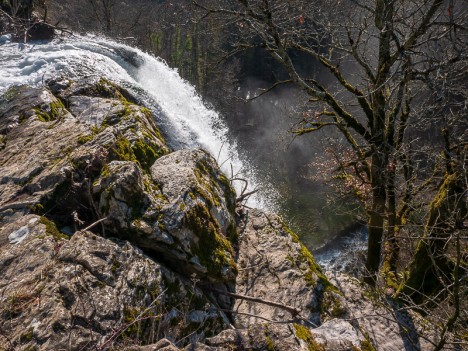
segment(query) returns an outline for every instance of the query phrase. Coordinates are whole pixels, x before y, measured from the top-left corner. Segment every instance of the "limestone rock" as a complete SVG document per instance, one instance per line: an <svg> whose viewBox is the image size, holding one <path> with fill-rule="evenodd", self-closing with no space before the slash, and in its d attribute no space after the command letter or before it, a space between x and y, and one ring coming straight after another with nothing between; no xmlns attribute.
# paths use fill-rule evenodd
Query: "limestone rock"
<svg viewBox="0 0 468 351"><path fill-rule="evenodd" d="M51 222L34 215L28 215L3 227L0 231L0 309L0 344L7 344L6 334L16 350L24 350L38 347L42 350L69 350L91 349L127 338L146 343L158 340L164 336L177 341L190 334L185 343L202 339L226 327L225 319L192 281L175 274L162 265L155 262L129 243L117 240L113 241L99 237L90 232L77 232L68 240L61 238ZM30 234L21 242L8 243L7 236L21 228L27 228ZM190 318L195 313L198 318Z"/></svg>
<svg viewBox="0 0 468 351"><path fill-rule="evenodd" d="M83 97L56 93L61 89L71 89L74 85L63 84L55 88L55 95L47 88L12 87L0 99L0 136L2 148L0 155L0 216L6 218L35 211L40 213L51 212L62 225L73 227L74 221L71 215L76 210L80 219L88 223L96 219L98 213L93 207L90 186L103 170L105 164L113 160L122 160L134 162L143 169L148 169L157 158L169 151L148 110L129 103L116 89L114 96L110 93L112 85L106 81L93 84L73 91L92 92L104 91L109 98L87 97L92 104L93 112L98 118L93 117L76 107L78 100ZM69 112L64 105L71 105Z"/></svg>
<svg viewBox="0 0 468 351"><path fill-rule="evenodd" d="M327 350L339 351L341 350L345 351L348 350L359 349L365 340L362 334L347 321L339 319L333 319L326 322L319 327L311 330L310 331L317 343L321 345Z"/></svg>
<svg viewBox="0 0 468 351"><path fill-rule="evenodd" d="M235 194L213 158L203 150L181 150L170 153L150 111L136 104L137 100L127 91L104 79L71 81L57 77L42 88L12 87L0 99L0 346L18 350L102 349L135 350L289 350L293 351L428 350L431 343L417 335L428 334L416 313L403 313L392 300L366 293L359 282L343 274L324 274L309 252L277 216L256 210L235 210Z"/></svg>
<svg viewBox="0 0 468 351"><path fill-rule="evenodd" d="M133 346L127 347L123 350L125 351L178 351L179 349L171 341L166 338L163 338L156 343L151 345L141 346Z"/></svg>
<svg viewBox="0 0 468 351"><path fill-rule="evenodd" d="M193 174L209 170L210 174L198 174L198 180L209 182L192 189L209 192L191 197L185 203L166 197L150 173L152 163L169 151L149 111L130 102L123 90L104 80L92 84L84 83L77 84L63 80L50 82L51 88L14 87L0 98L0 175L0 255L1 295L13 301L0 317L0 324L10 323L6 335L18 345L28 344L33 338L44 349L59 349L72 337L77 350L91 343L106 343L117 328L124 328L126 336L148 343L157 341L163 336L186 343L212 335L230 323L217 307L230 308L230 301L201 291L197 285L201 275L214 285L235 281L235 271L231 244L226 237L234 222L232 212L234 194L212 159L203 151L190 151L189 154L201 155L199 169L192 169ZM78 231L102 217L108 217L93 229L97 234L130 239L153 257L148 257L127 242L112 241L88 232ZM42 305L30 305L30 300L42 299L43 290L47 297L47 317ZM43 327L20 336L20 325L39 326L42 322ZM139 319L141 312L157 315L157 323ZM166 245L152 237L154 233L167 237ZM67 232L72 238L67 242L60 231ZM203 246L199 240L216 239ZM231 197L226 200L216 197L225 193ZM18 310L17 301L28 308ZM139 322L127 326L130 318ZM199 273L199 277L191 279L191 273ZM64 302L56 306L51 303L55 300ZM169 271L159 260L170 266ZM18 282L14 274L22 275ZM36 292L36 282L42 287ZM150 306L157 296L156 306ZM44 278L45 270L52 273ZM32 215L45 214L48 218Z"/></svg>
<svg viewBox="0 0 468 351"><path fill-rule="evenodd" d="M70 173L66 162L62 162L76 144L72 141L84 129L63 106L61 102L45 89L35 89L24 87L13 87L4 94L0 103L0 132L3 136L4 146L0 153L0 215L7 217L11 215L18 215L29 212L31 208L53 193L56 188L66 181Z"/></svg>
<svg viewBox="0 0 468 351"><path fill-rule="evenodd" d="M236 272L234 260L233 244L237 237L234 218L234 207L235 195L229 183L225 177L219 170L213 157L203 150L180 150L158 159L151 168L152 179L160 186L162 194L167 201L160 210L161 216L153 232L154 236L169 234L178 245L181 251L186 252L195 272L203 275L207 273L226 281L234 281Z"/></svg>
<svg viewBox="0 0 468 351"><path fill-rule="evenodd" d="M250 210L238 227L240 235L238 264L239 272L236 282L236 293L263 299L294 307L299 310L302 317L317 325L321 322L320 313L327 297L330 303L326 310L332 309L338 297L333 286L329 282L310 253L300 242L297 236L288 229L278 216L269 214L256 210ZM239 299L234 306L236 326L245 327L263 321L252 316L258 315L269 320L278 321L291 320L291 314L283 309L255 302Z"/></svg>
<svg viewBox="0 0 468 351"><path fill-rule="evenodd" d="M276 350L289 350L293 351L306 350L301 347L294 333L294 329L289 325L262 323L252 325L247 329L226 330L214 337L207 339L205 344L213 350L253 350L257 351ZM206 350L202 345L197 345L194 350Z"/></svg>
<svg viewBox="0 0 468 351"><path fill-rule="evenodd" d="M186 275L196 274L212 282L234 282L236 270L233 258L234 254L231 241L236 239L233 214L234 196L230 185L218 169L212 157L202 150L180 150L158 159L151 168L151 180L133 162L111 162L93 187L93 192L99 196L99 209L101 216L109 218L108 228L112 228L112 233L136 243L140 247L168 262L178 271Z"/></svg>
<svg viewBox="0 0 468 351"><path fill-rule="evenodd" d="M432 350L433 346L427 338L433 336L430 325L422 321L422 318L415 313L408 310L399 308L396 303L377 295L373 291L366 292L358 280L345 274L340 273L326 272L332 282L339 287L343 295L343 307L353 319L353 324L356 329L367 335L367 340L362 340L363 344L368 343L375 346L380 351L415 350ZM331 338L331 335L323 330L318 332L322 340ZM424 334L427 337L419 337Z"/></svg>

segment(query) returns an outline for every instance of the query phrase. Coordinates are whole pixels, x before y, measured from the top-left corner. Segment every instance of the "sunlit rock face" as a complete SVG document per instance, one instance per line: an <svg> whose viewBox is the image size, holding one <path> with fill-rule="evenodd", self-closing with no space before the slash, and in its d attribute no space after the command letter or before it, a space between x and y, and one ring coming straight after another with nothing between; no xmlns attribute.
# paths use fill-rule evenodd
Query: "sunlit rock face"
<svg viewBox="0 0 468 351"><path fill-rule="evenodd" d="M174 340L189 336L186 342L212 335L228 326L228 321L210 300L191 280L179 275L145 255L142 251L127 241L109 240L87 231L74 233L69 239L63 238L50 222L36 215L28 215L1 227L0 234L2 245L0 250L1 294L0 325L3 333L0 340L3 345L10 340L16 349L58 350L63 349L77 350L104 347L128 338L145 343L151 343L165 336ZM6 243L3 239L11 233L17 232L19 228L27 228L29 233L23 241Z"/></svg>
<svg viewBox="0 0 468 351"><path fill-rule="evenodd" d="M196 284L201 279L223 291L234 284L236 272L232 246L227 233L235 237L234 214L234 193L212 158L202 150L191 150L175 153L172 169L168 158L162 163L176 180L178 196L154 163L169 151L150 111L126 100L127 93L108 81L101 79L76 86L74 82L50 81L50 88L12 87L2 95L0 103L0 119L2 148L0 152L0 266L2 306L0 313L1 328L21 347L39 347L44 350L67 348L70 338L74 340L72 349L103 345L113 338L119 340L130 335L147 343L166 336L176 339L185 338L185 343L212 335L228 326L229 321L219 307L230 308L231 301L223 296L207 296ZM109 237L128 239L120 241Z"/></svg>

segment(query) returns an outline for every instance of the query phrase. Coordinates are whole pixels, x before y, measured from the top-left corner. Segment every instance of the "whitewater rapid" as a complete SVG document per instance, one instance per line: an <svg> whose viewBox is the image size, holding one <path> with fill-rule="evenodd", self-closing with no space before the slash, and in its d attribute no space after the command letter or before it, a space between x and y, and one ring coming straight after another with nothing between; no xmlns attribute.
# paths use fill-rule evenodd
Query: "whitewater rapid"
<svg viewBox="0 0 468 351"><path fill-rule="evenodd" d="M168 137L170 146L176 149L182 148L203 147L214 156L227 176L231 178L243 178L249 181L249 191L259 187L259 192L250 198L248 204L262 209L273 210L275 201L271 185L262 183L257 179L254 165L240 156L235 142L229 136L227 127L220 115L214 110L206 106L194 88L179 76L176 70L170 68L161 58L156 58L137 49L101 37L89 36L74 36L69 38L45 43L33 43L25 44L9 42L8 37L0 41L0 94L6 91L10 86L24 84L35 86L43 85L48 79L62 77L73 80L92 77L97 79L104 77L131 90L145 105L153 110L156 119ZM238 193L245 183L237 181L234 185Z"/></svg>

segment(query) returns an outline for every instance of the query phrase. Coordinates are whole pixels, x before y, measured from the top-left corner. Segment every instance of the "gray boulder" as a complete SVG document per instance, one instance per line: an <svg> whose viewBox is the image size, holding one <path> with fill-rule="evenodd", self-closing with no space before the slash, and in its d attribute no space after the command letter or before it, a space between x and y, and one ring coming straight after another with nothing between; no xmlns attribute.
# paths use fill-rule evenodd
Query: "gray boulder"
<svg viewBox="0 0 468 351"><path fill-rule="evenodd" d="M313 325L318 325L325 319L330 317L329 312L334 310L336 315L340 313L340 296L337 289L328 280L310 253L299 240L296 234L290 231L284 223L278 216L255 210L250 210L238 227L240 235L238 264L239 272L236 282L236 293L275 302L282 305L293 307L299 312L299 316ZM273 321L278 321L292 320L294 316L285 309L275 306L239 299L234 306L236 326L244 328L257 323L263 322L262 318Z"/></svg>
<svg viewBox="0 0 468 351"><path fill-rule="evenodd" d="M174 269L186 275L194 274L210 282L234 282L236 273L232 243L236 238L236 232L233 215L234 209L234 194L227 180L219 170L213 158L203 150L180 150L158 159L151 168L151 176L145 175L138 166L131 162L111 162L93 187L93 192L99 195L99 209L101 217L108 217L109 226L114 234L125 238L166 261L171 262Z"/></svg>
<svg viewBox="0 0 468 351"><path fill-rule="evenodd" d="M90 232L76 232L69 240L60 234L53 223L43 217L29 215L0 228L0 331L0 344L6 345L9 341L15 349L68 350L92 349L99 347L104 349L125 339L148 344L164 337L178 341L185 339L182 344L201 340L227 327L227 319L197 286L196 282L176 274L146 256L142 251L125 241L104 239ZM26 233L20 242L11 240L21 228Z"/></svg>

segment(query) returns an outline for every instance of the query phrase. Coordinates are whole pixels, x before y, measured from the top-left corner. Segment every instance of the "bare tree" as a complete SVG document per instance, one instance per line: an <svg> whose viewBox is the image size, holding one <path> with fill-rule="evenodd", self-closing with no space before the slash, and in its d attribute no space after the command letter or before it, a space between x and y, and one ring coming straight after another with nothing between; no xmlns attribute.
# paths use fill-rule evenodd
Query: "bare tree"
<svg viewBox="0 0 468 351"><path fill-rule="evenodd" d="M234 40L230 54L256 47L262 47L283 66L289 78L278 82L273 87L284 84L293 84L301 88L309 97L309 109L295 133L301 135L331 127L339 130L353 154L352 158L344 159L339 168L370 187L366 203L369 236L366 268L369 272L368 283L375 283L379 267L393 282L396 277L399 232L412 210L411 201L418 188L414 181L421 175L411 156L419 144L411 139L412 131L420 121L427 108L420 103L429 95L444 96L442 72L458 63L461 69L466 68L466 30L467 12L461 1L427 0L414 1L368 0L314 2L301 0L286 1L268 0L228 0L216 2L196 0L195 3L209 15L231 24ZM320 65L325 74L303 73L296 58L299 54L310 59L311 64ZM436 118L443 119L443 113Z"/></svg>

